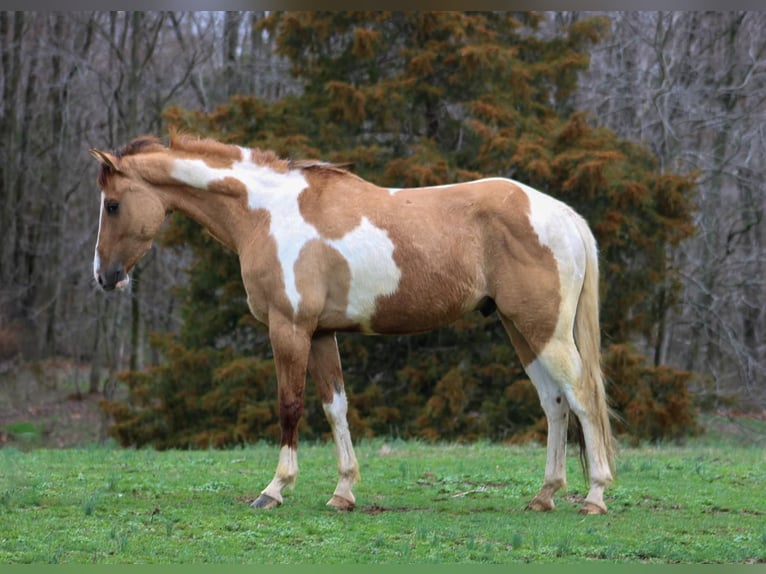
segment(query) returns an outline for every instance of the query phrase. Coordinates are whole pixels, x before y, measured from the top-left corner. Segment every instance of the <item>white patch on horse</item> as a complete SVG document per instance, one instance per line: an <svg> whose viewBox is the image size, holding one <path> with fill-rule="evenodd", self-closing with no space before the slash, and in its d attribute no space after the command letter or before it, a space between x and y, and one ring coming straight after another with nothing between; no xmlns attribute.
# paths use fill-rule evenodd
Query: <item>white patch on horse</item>
<svg viewBox="0 0 766 574"><path fill-rule="evenodd" d="M558 336L566 336L567 331L571 333L571 324L563 319L567 317L575 317L579 296L575 298L563 296L568 293L580 293L585 277L587 257L586 247L574 220L578 216L568 205L529 186L519 182L513 181L528 196L530 203L530 211L529 220L536 233L541 244L550 249L554 257L559 275L561 299L558 319L555 331Z"/></svg>
<svg viewBox="0 0 766 574"><path fill-rule="evenodd" d="M281 479L292 480L297 475L298 471L297 454L296 450L288 446L283 446L280 450L280 454L279 461L275 475Z"/></svg>
<svg viewBox="0 0 766 574"><path fill-rule="evenodd" d="M274 477L267 487L260 493L266 495L276 500L281 504L283 501L282 492L285 487L292 486L298 473L297 451L289 446L285 445L280 448L279 462Z"/></svg>
<svg viewBox="0 0 766 574"><path fill-rule="evenodd" d="M172 177L198 188L206 189L211 182L229 177L237 179L245 185L248 197L248 208L253 209L265 209L271 214L270 232L276 243L278 256L282 268L286 294L295 313L300 303L300 294L297 289L294 267L302 248L308 241L318 238L319 234L315 227L304 220L300 213L298 196L309 185L299 170L281 174L267 166L256 164L249 159L251 151L240 147L244 160L233 163L232 168L211 168L203 160L175 159Z"/></svg>
<svg viewBox="0 0 766 574"><path fill-rule="evenodd" d="M359 477L358 463L353 449L352 442L347 420L347 397L343 390L334 392L332 403L323 404L323 408L331 426L336 446L336 451L338 463L339 479L334 495L354 503L355 499L351 489L355 480Z"/></svg>
<svg viewBox="0 0 766 574"><path fill-rule="evenodd" d="M325 240L326 243L340 252L349 264L351 281L348 298L347 316L368 329L370 320L375 311L375 302L377 297L393 294L397 290L401 276L401 272L393 258L395 246L384 229L376 227L364 216L359 225L339 239Z"/></svg>
<svg viewBox="0 0 766 574"><path fill-rule="evenodd" d="M582 239L572 218L579 217L570 207L554 198L539 191L525 184L512 180L514 184L521 188L526 194L530 202L530 222L534 229L541 244L548 247L553 253L559 268L560 275L576 277L579 282L583 280L585 273L585 252Z"/></svg>
<svg viewBox="0 0 766 574"><path fill-rule="evenodd" d="M318 230L304 219L301 213L298 199L302 191L309 186L300 169L283 173L250 161L250 149L240 148L244 159L233 164L231 168L212 168L201 160L179 159L174 162L173 177L192 186L205 189L211 182L228 177L237 178L247 189L249 209L266 209L271 215L270 232L277 245L278 258L282 268L286 293L294 312L298 309L301 297L296 284L295 265L303 247L311 240L319 239L341 253L348 262L351 274L351 282L347 315L352 320L366 327L375 310L376 297L392 294L398 287L401 273L393 258L394 245L385 230L376 227L366 218L355 228L341 238L329 240L320 237Z"/></svg>
<svg viewBox="0 0 766 574"><path fill-rule="evenodd" d="M323 409L328 419L335 437L337 449L339 467L345 470L354 466L355 462L355 457L353 451L347 419L347 398L345 392L334 392L332 403L323 404Z"/></svg>

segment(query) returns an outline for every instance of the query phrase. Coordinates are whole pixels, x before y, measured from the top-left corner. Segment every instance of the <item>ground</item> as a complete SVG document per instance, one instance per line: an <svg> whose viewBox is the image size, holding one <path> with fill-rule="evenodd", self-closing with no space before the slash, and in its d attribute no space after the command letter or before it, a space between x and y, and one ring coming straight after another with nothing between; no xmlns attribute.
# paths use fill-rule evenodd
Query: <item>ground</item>
<svg viewBox="0 0 766 574"><path fill-rule="evenodd" d="M0 447L7 446L62 448L96 444L106 439L109 422L100 408L99 403L104 397L102 392L88 393L88 378L90 370L88 366L61 360L50 360L42 362L19 364L4 364L0 372Z"/></svg>

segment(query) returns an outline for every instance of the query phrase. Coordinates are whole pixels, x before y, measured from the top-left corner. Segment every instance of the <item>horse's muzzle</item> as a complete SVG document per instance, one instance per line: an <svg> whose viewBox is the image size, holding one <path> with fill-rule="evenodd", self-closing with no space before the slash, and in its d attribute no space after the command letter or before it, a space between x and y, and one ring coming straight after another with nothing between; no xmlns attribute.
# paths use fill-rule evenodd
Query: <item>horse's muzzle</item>
<svg viewBox="0 0 766 574"><path fill-rule="evenodd" d="M111 267L103 274L100 270L96 275L97 281L103 290L107 291L111 291L115 289L123 289L129 284L129 277L123 267L115 265Z"/></svg>

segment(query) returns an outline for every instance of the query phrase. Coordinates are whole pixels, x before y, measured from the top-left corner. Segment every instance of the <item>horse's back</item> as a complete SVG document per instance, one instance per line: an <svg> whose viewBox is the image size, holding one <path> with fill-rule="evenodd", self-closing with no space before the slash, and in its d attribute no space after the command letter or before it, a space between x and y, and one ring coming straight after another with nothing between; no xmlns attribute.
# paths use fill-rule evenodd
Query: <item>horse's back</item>
<svg viewBox="0 0 766 574"><path fill-rule="evenodd" d="M444 326L492 300L502 309L516 309L528 304L553 305L559 296L559 272L575 251L569 218L573 212L563 203L510 179L492 178L450 185L392 190L380 187L352 175L321 170L306 175L309 185L298 197L301 219L315 230L312 250L308 242L293 266L301 305L319 315L319 327L336 330L359 330L384 334L421 332ZM327 258L327 264L316 265L317 256Z"/></svg>
<svg viewBox="0 0 766 574"><path fill-rule="evenodd" d="M447 324L492 299L497 299L507 308L523 307L527 304L554 306L559 297L560 284L559 271L576 247L571 247L573 228L569 219L573 213L567 206L555 199L509 179L494 178L446 186L396 190L379 210L376 221L390 236L395 246L393 257L401 274L397 290L378 299L371 325L376 332L422 331Z"/></svg>

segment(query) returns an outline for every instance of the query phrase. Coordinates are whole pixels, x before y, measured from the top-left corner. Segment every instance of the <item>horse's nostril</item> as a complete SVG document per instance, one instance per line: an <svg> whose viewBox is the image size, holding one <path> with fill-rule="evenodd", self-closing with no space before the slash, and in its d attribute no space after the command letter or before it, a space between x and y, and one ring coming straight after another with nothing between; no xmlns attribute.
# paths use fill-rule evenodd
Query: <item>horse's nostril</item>
<svg viewBox="0 0 766 574"><path fill-rule="evenodd" d="M122 283L127 277L124 267L118 263L105 268L107 269L101 268L95 272L95 277L99 286L105 291L111 291L118 287L118 283L122 288Z"/></svg>

